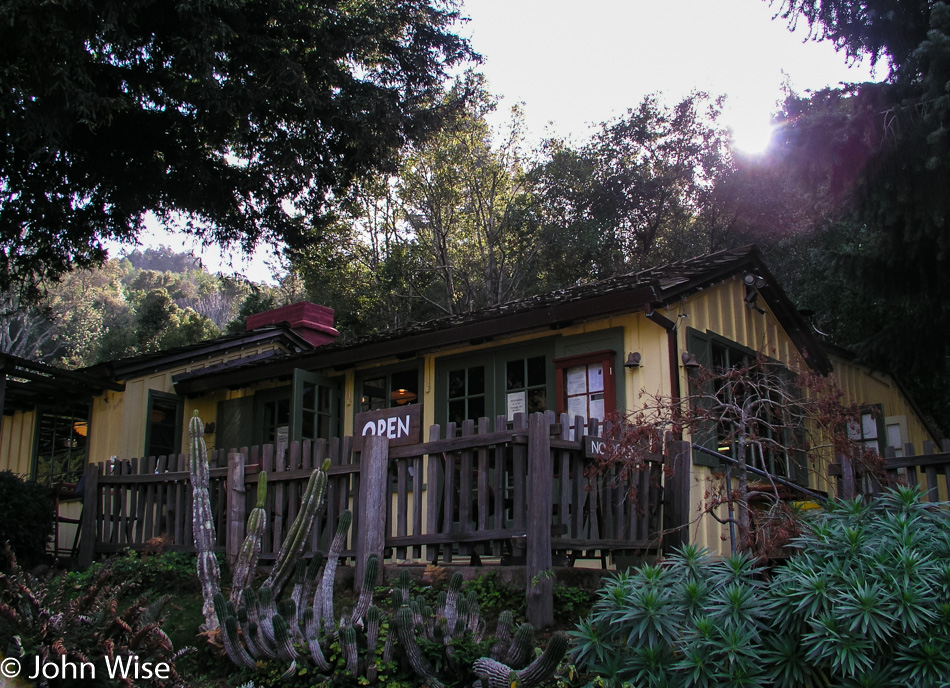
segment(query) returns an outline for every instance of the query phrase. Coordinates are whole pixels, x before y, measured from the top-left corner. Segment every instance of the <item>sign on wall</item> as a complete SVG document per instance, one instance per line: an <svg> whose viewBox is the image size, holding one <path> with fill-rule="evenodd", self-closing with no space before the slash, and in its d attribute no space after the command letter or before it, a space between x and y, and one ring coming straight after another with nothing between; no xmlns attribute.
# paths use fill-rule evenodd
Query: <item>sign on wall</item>
<svg viewBox="0 0 950 688"><path fill-rule="evenodd" d="M354 420L354 449L359 451L362 447L362 437L369 435L388 437L390 446L417 444L421 442L421 404L413 404L405 406L358 413Z"/></svg>

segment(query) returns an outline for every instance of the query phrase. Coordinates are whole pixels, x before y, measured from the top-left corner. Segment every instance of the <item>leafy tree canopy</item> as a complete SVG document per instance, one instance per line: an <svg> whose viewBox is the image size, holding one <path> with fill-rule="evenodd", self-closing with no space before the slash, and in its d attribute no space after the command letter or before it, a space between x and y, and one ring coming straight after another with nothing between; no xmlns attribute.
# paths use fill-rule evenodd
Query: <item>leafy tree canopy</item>
<svg viewBox="0 0 950 688"><path fill-rule="evenodd" d="M280 238L293 246L304 242L307 229L300 216L321 216L331 198L344 192L354 178L373 168L392 166L396 152L434 128L443 113L434 100L449 68L474 57L466 41L451 32L458 15L454 0L319 0L312 2L136 0L119 4L102 0L39 3L20 0L1 0L0 13L0 290L20 281L34 287L38 281L104 259L103 239L134 239L148 210L212 241L250 246L262 238Z"/></svg>
<svg viewBox="0 0 950 688"><path fill-rule="evenodd" d="M865 313L876 311L876 327L865 328L861 341L841 342L856 347L868 362L891 369L910 382L918 398L946 423L947 385L950 372L950 314L944 302L950 288L950 102L946 86L950 81L950 5L926 0L866 0L858 3L835 0L782 0L780 15L790 21L807 20L816 39L830 38L852 58L866 53L873 60L886 58L891 68L888 80L880 84L858 84L788 100L780 125L796 136L783 142L811 165L798 167L819 171L824 180L812 187L823 204L835 210L824 221L837 224L822 270L833 269L845 275L850 293L860 293L859 303L872 305ZM861 329L845 325L854 335Z"/></svg>

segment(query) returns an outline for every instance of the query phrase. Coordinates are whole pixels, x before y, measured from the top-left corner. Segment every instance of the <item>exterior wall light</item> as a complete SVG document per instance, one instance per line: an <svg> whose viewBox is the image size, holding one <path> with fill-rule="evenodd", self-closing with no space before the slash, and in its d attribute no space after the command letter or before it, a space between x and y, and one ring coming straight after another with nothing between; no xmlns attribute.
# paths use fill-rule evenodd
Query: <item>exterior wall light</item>
<svg viewBox="0 0 950 688"><path fill-rule="evenodd" d="M640 352L630 352L624 366L625 368L630 369L640 368L642 358Z"/></svg>

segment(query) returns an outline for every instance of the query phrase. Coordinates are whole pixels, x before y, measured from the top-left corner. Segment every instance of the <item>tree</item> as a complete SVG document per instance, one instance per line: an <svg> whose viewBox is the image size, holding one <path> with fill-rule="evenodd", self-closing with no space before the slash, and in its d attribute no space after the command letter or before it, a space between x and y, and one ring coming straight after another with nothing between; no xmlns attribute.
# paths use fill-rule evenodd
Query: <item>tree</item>
<svg viewBox="0 0 950 688"><path fill-rule="evenodd" d="M303 244L332 199L344 194L354 179L375 168L391 169L402 146L424 139L450 108L436 99L447 71L474 56L467 42L451 32L458 17L453 0L270 2L167 2L140 0L118 6L101 0L58 3L0 2L0 105L3 124L0 151L0 290L20 281L33 286L45 279L104 260L104 239L131 240L140 231L146 211L213 241L253 246L260 238L285 240L291 246Z"/></svg>
<svg viewBox="0 0 950 688"><path fill-rule="evenodd" d="M680 399L646 395L646 403L613 427L614 446L597 470L603 470L619 463L625 470L640 470L644 464L640 459L641 449L655 451L669 432L688 432L697 454L705 459L712 457L723 480L706 495L705 512L731 527L733 549L767 555L776 549L775 532L756 532L754 515L757 509L760 522L786 520L788 512L783 499L806 495L811 472L825 479L817 470L839 455L847 455L855 465L875 471L881 459L848 437L849 423L860 422L861 408L843 401L843 395L832 380L811 372L792 371L761 355L736 358L738 352L713 349L714 363L692 370L688 394ZM721 507L726 507L729 515L722 517Z"/></svg>
<svg viewBox="0 0 950 688"><path fill-rule="evenodd" d="M448 314L457 314L519 298L537 290L539 237L530 194L524 181L525 154L520 110L514 107L508 127L493 131L486 118L498 106L481 75L468 73L443 98L447 106L467 93L465 106L449 114L441 130L424 143L406 148L397 174L370 176L354 187L340 206L340 222L323 230L320 243L292 252L293 265L304 275L311 298L336 307L349 333L364 332Z"/></svg>
<svg viewBox="0 0 950 688"><path fill-rule="evenodd" d="M509 126L501 136L491 130L486 117L497 108L497 102L487 91L481 77L471 76L461 85L472 93L465 110L459 111L432 140L423 146L409 151L396 185L414 241L421 246L426 255L427 269L431 270L442 292L421 295L446 314L456 314L506 302L529 292L539 245L524 185L524 161L522 121L519 108L513 108Z"/></svg>
<svg viewBox="0 0 950 688"><path fill-rule="evenodd" d="M899 70L911 60L916 50L926 38L931 26L931 14L936 6L944 3L925 0L766 0L770 5L779 7L778 16L786 20L793 31L799 20L804 20L809 26L809 37L815 40L830 40L852 60L858 60L866 56L874 63L886 58L892 71Z"/></svg>
<svg viewBox="0 0 950 688"><path fill-rule="evenodd" d="M715 125L721 104L702 93L694 93L672 107L663 106L653 94L615 121L605 123L589 142L577 149L562 141L548 141L545 145L546 158L533 171L534 192L541 216L545 251L541 259L552 286L587 281L665 261L696 255L706 248L702 237L697 237L695 218L705 204L714 180L729 163L725 134Z"/></svg>
<svg viewBox="0 0 950 688"><path fill-rule="evenodd" d="M910 384L916 395L945 426L950 420L946 414L950 371L950 313L945 306L945 294L950 293L950 233L947 229L950 206L950 103L945 89L950 77L950 8L946 3L921 0L880 0L851 3L840 0L785 1L780 4L782 16L793 23L800 18L809 22L814 38L831 38L853 58L864 52L873 60L887 58L891 68L887 83L848 86L849 99L859 105L865 116L840 122L839 132L865 128L871 135L863 141L863 164L856 172L835 220L852 225L851 235L864 237L833 257L834 269L844 272L865 297L880 303L887 317L883 325L866 332L856 347L866 361L893 371Z"/></svg>

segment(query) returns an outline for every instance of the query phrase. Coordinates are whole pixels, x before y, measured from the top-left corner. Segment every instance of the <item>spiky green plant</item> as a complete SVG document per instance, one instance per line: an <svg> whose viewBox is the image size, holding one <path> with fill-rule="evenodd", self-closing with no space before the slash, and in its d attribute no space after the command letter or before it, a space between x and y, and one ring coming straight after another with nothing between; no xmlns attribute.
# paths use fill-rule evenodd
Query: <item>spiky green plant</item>
<svg viewBox="0 0 950 688"><path fill-rule="evenodd" d="M926 504L915 489L898 488L871 502L859 500L833 502L805 524L804 534L796 541L797 553L767 579L755 560L744 554L717 560L696 546L686 546L662 564L620 574L602 588L590 616L573 630L573 658L579 667L617 685L625 681L644 686L768 686L778 688L833 686L859 686L945 688L950 677L950 504Z"/></svg>

